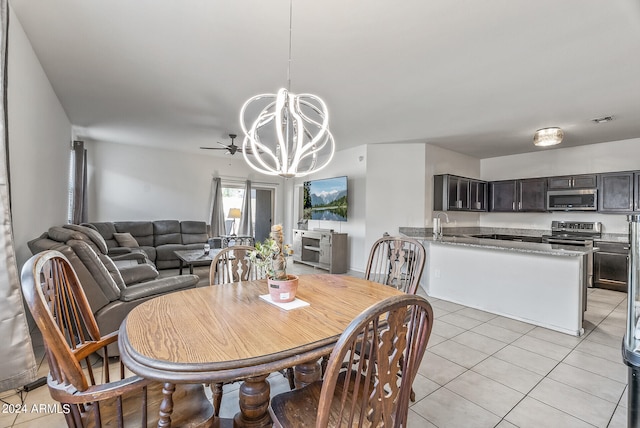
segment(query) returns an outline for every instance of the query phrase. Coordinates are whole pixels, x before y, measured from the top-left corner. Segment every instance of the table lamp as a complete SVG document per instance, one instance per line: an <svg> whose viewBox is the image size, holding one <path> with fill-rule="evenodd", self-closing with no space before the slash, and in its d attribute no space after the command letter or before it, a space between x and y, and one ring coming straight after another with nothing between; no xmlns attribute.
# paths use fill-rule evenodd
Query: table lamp
<svg viewBox="0 0 640 428"><path fill-rule="evenodd" d="M231 235L236 235L235 230L235 225L236 219L242 218L241 217L241 210L238 208L231 208L228 214L228 218L234 219L233 220L231 231Z"/></svg>

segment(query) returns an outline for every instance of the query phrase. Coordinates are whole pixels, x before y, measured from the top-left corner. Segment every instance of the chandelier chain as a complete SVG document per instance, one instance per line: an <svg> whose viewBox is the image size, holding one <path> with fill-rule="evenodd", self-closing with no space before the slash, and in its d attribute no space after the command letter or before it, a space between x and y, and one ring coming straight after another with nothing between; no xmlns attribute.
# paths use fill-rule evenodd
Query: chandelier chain
<svg viewBox="0 0 640 428"><path fill-rule="evenodd" d="M292 6L293 0L290 0L289 21L289 39L288 56L287 79L287 90L290 91L291 89L291 74L292 52Z"/></svg>

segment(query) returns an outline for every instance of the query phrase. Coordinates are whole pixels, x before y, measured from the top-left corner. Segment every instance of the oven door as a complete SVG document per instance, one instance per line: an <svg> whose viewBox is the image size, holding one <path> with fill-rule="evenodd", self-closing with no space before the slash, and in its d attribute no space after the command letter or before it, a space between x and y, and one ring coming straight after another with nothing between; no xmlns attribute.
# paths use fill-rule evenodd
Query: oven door
<svg viewBox="0 0 640 428"><path fill-rule="evenodd" d="M570 190L548 191L547 194L547 209L550 211L593 211L597 210L597 189L584 189L582 190Z"/></svg>

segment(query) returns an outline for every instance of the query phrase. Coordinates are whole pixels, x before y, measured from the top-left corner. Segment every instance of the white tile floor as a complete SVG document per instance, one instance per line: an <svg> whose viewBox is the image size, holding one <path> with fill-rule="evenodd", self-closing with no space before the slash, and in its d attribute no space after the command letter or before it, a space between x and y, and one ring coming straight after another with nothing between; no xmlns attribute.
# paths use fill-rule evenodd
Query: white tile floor
<svg viewBox="0 0 640 428"><path fill-rule="evenodd" d="M555 427L626 427L627 387L627 368L622 362L620 352L621 341L625 331L626 309L626 294L607 290L589 289L584 335L578 338L441 300L429 298L434 310L436 319L426 354L414 384L417 400L410 406L409 427L462 427L466 428ZM16 414L0 413L0 427L65 427L63 415L27 412ZM237 411L238 383L225 386L221 416L233 416ZM29 409L33 404L52 403L45 386L25 394L25 403ZM277 372L270 377L272 395L288 390L288 382ZM34 333L34 344L38 360L43 362L43 348L39 334ZM0 395L4 402L20 404L20 396L11 391ZM303 266L295 265L293 270L301 273L310 271ZM40 367L40 375L46 375L47 365L45 360Z"/></svg>

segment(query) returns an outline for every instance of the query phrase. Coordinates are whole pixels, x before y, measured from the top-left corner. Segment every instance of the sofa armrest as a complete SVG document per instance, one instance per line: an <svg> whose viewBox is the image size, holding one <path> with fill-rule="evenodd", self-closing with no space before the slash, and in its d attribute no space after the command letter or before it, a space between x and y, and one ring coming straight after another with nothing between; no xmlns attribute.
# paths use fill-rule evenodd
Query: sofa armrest
<svg viewBox="0 0 640 428"><path fill-rule="evenodd" d="M174 291L194 287L200 279L197 275L182 275L178 276L168 277L129 286L121 292L120 300L127 302L150 296L164 294Z"/></svg>
<svg viewBox="0 0 640 428"><path fill-rule="evenodd" d="M160 275L157 270L153 265L144 263L146 264L138 264L134 266L119 269L121 275L125 284L128 286L145 281L154 280Z"/></svg>
<svg viewBox="0 0 640 428"><path fill-rule="evenodd" d="M109 256L113 261L120 260L136 260L140 263L148 263L150 262L149 258L144 250L137 248L116 247L116 248L125 250L130 250L128 251L112 251L116 249L113 247L109 252Z"/></svg>
<svg viewBox="0 0 640 428"><path fill-rule="evenodd" d="M113 257L124 254L128 254L132 252L132 248L128 247L111 247L113 248L109 248L108 253L109 256L113 258Z"/></svg>

